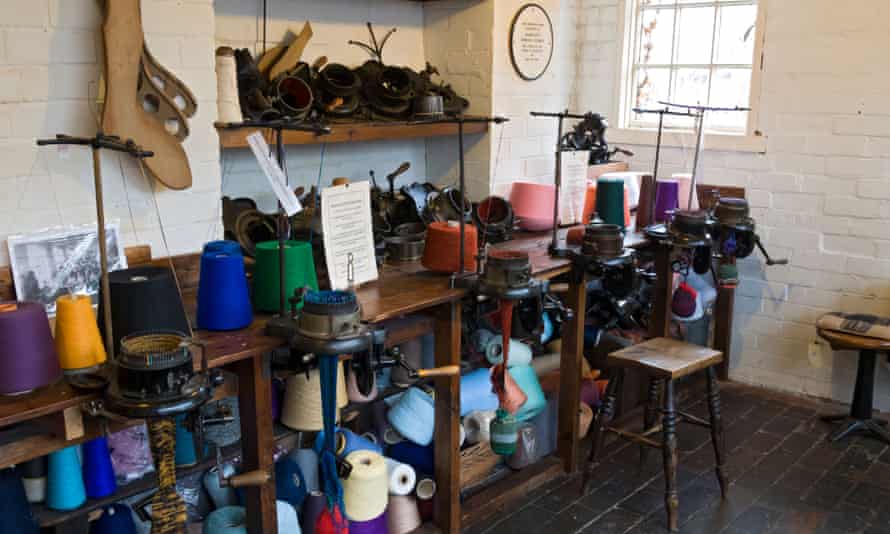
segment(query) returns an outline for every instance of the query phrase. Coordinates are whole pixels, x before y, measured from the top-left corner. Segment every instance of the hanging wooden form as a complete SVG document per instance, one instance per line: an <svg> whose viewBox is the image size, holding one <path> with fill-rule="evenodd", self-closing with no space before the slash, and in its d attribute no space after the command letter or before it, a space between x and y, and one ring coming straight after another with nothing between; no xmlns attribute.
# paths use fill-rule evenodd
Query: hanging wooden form
<svg viewBox="0 0 890 534"><path fill-rule="evenodd" d="M188 134L187 118L194 115L196 108L195 98L185 85L156 61L148 52L144 42L140 0L117 0L105 3L105 17L103 28L105 51L105 69L106 91L102 127L105 132L126 139L138 139L144 149L154 152L154 157L144 162L149 170L161 183L172 189L184 189L191 186L192 180L188 159L180 143Z"/></svg>

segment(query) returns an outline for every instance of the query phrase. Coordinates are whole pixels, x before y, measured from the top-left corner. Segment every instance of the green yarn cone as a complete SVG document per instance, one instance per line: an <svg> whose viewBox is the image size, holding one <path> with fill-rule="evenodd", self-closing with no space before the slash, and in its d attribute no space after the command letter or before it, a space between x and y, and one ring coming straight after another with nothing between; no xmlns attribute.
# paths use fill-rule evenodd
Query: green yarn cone
<svg viewBox="0 0 890 534"><path fill-rule="evenodd" d="M280 301L279 282L279 258L277 241L269 241L257 244L256 251L256 260L253 279L253 300L256 310L274 312L279 310ZM285 261L285 296L289 299L297 288L308 287L317 290L318 286L311 245L307 242L295 241L286 241L284 249Z"/></svg>
<svg viewBox="0 0 890 534"><path fill-rule="evenodd" d="M519 422L511 415L506 411L502 409L497 409L496 416L490 423L490 445L493 452L499 455L506 456L512 455L515 451L517 446Z"/></svg>
<svg viewBox="0 0 890 534"><path fill-rule="evenodd" d="M623 178L600 177L597 182L597 187L596 208L598 216L606 223L618 225L623 229L625 228L624 207L624 191L625 183Z"/></svg>

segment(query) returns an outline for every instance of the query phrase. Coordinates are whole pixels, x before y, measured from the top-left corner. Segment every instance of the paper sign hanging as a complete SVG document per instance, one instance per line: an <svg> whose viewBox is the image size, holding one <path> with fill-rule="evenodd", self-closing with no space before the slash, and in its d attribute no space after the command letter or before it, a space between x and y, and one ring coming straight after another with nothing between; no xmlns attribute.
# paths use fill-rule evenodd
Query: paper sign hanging
<svg viewBox="0 0 890 534"><path fill-rule="evenodd" d="M247 141L255 156L274 193L288 216L292 216L303 209L301 204L292 190L287 186L287 182L284 173L280 167L271 157L270 148L259 131L257 131L247 136Z"/></svg>
<svg viewBox="0 0 890 534"><path fill-rule="evenodd" d="M561 225L569 225L583 222L583 211L587 189L587 171L590 151L568 151L561 154L561 183L559 203L559 216Z"/></svg>
<svg viewBox="0 0 890 534"><path fill-rule="evenodd" d="M378 275L372 230L370 186L369 182L358 182L344 185L325 188L321 190L321 211L326 263L332 289L343 289L377 279Z"/></svg>

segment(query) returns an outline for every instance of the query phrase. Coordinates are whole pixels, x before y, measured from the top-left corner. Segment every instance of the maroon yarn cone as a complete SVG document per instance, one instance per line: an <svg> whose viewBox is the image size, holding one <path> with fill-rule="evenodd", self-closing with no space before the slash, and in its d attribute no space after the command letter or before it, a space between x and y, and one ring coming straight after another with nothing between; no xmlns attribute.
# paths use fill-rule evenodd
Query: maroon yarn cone
<svg viewBox="0 0 890 534"><path fill-rule="evenodd" d="M0 394L9 395L22 393L54 383L61 378L61 371L47 315L43 306L39 303L6 301L0 303Z"/></svg>

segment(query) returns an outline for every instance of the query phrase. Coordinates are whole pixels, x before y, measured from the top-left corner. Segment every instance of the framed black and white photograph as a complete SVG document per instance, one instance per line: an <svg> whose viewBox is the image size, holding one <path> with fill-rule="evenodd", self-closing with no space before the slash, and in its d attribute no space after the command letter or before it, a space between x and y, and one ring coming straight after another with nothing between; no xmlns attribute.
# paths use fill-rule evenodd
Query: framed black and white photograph
<svg viewBox="0 0 890 534"><path fill-rule="evenodd" d="M523 80L532 81L539 79L545 73L549 66L552 58L554 47L554 33L551 19L545 9L540 4L530 3L522 6L517 12L512 22L510 32L510 54L513 65L517 73Z"/></svg>
<svg viewBox="0 0 890 534"><path fill-rule="evenodd" d="M93 304L97 303L100 280L100 266L97 227L93 224L79 226L50 229L26 235L10 236L8 240L10 263L18 300L39 302L43 304L50 315L54 314L56 298L66 294L86 294L92 296ZM118 223L106 224L106 241L109 271L127 268L126 258L120 243Z"/></svg>

